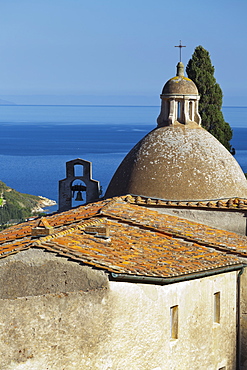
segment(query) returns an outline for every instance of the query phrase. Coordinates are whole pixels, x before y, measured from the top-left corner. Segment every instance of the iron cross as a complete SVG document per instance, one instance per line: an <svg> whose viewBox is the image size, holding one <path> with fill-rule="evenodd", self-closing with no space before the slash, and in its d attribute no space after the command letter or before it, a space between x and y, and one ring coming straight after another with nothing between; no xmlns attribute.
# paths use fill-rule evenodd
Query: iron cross
<svg viewBox="0 0 247 370"><path fill-rule="evenodd" d="M180 63L181 61L181 49L184 47L187 47L185 46L184 46L181 44L181 40L180 39L180 44L177 46L174 47L179 47L180 49Z"/></svg>

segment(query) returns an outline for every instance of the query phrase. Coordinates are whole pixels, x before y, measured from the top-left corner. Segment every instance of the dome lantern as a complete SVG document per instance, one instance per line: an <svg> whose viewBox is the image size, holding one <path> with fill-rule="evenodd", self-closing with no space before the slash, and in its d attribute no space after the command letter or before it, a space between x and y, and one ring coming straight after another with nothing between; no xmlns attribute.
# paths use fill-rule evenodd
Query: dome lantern
<svg viewBox="0 0 247 370"><path fill-rule="evenodd" d="M164 87L160 96L162 100L160 116L157 118L158 127L174 125L201 125L201 118L198 111L198 105L200 97L196 86L193 81L188 78L184 76L184 64L180 61L177 65L177 72L176 76L167 81Z"/></svg>

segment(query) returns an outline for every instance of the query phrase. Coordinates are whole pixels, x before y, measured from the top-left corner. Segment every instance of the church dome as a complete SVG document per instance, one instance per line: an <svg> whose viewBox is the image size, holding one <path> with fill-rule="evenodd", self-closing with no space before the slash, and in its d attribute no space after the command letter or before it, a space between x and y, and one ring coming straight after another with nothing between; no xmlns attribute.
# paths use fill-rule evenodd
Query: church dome
<svg viewBox="0 0 247 370"><path fill-rule="evenodd" d="M184 65L180 62L177 66L177 76L171 79L165 84L161 97L162 101L160 114L157 120L158 127L145 136L126 156L115 173L109 185L105 196L110 197L128 194L165 200L182 201L188 201L213 200L231 198L247 198L247 181L238 163L226 148L214 137L207 131L201 127L201 118L198 111L199 96L195 84L189 79L184 76Z"/></svg>
<svg viewBox="0 0 247 370"><path fill-rule="evenodd" d="M247 182L241 168L233 157L218 140L205 130L199 126L196 128L173 126L157 127L146 136L129 152L120 165L113 177L106 192L106 197L128 194L138 195L151 198L180 201L212 200L237 197L242 198L247 198Z"/></svg>

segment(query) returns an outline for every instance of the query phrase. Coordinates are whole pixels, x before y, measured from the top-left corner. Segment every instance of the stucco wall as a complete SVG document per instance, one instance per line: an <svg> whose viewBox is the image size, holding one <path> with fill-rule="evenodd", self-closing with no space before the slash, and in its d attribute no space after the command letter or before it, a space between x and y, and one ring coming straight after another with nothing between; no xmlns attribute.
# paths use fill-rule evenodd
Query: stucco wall
<svg viewBox="0 0 247 370"><path fill-rule="evenodd" d="M229 370L235 370L236 332L236 272L208 278L164 286L156 286L140 284L136 285L125 283L110 282L110 287L113 298L113 315L112 328L115 339L114 351L119 354L116 358L112 353L112 369L155 370L194 370L201 369L214 370L225 366ZM178 339L170 340L170 307L178 305L179 314ZM214 292L221 292L221 319L220 324L214 322Z"/></svg>
<svg viewBox="0 0 247 370"><path fill-rule="evenodd" d="M243 274L239 276L240 286L240 300L241 304L240 305L240 370L246 370L247 368L247 270L245 267Z"/></svg>
<svg viewBox="0 0 247 370"><path fill-rule="evenodd" d="M111 330L111 315L107 306L102 305L102 299L107 295L107 291L101 291L64 293L22 298L18 298L14 300L0 300L0 315L1 319L0 338L1 345L0 352L0 370L66 370L89 369L103 369L101 358L104 359L103 349L107 348L108 337ZM94 367L95 360L99 366Z"/></svg>
<svg viewBox="0 0 247 370"><path fill-rule="evenodd" d="M101 271L93 270L89 267L80 265L80 264L62 257L58 257L55 253L47 252L41 249L30 249L0 260L0 283L0 298L3 299L48 294L46 293L71 292L80 290L85 291L103 288L108 286L108 277Z"/></svg>
<svg viewBox="0 0 247 370"><path fill-rule="evenodd" d="M159 286L111 281L105 285L105 274L91 268L91 275L94 285L86 284L82 290L80 283L72 292L66 291L62 283L60 292L4 298L0 300L0 370L74 370L81 369L104 370L184 370L203 369L214 370L224 366L229 370L235 369L236 291L236 272L165 286ZM178 339L170 340L170 307L178 304L179 320ZM214 293L221 292L221 319L220 324L213 323ZM54 259L60 263L63 269L70 264L77 265L76 263L52 255L50 262ZM81 279L78 274L76 279L84 280L87 267L78 265L75 269L81 268ZM15 264L12 257L10 263L14 271ZM17 260L24 262L24 255ZM54 268L55 279L58 274ZM8 287L15 283L13 279ZM1 279L1 286L5 282ZM29 265L28 258L25 263Z"/></svg>
<svg viewBox="0 0 247 370"><path fill-rule="evenodd" d="M210 209L199 209L171 208L168 207L164 208L150 208L164 214L169 214L188 219L189 220L201 223L216 228L238 233L238 234L245 235L247 234L247 220L246 211L230 211L228 210L222 211L215 209L214 210Z"/></svg>

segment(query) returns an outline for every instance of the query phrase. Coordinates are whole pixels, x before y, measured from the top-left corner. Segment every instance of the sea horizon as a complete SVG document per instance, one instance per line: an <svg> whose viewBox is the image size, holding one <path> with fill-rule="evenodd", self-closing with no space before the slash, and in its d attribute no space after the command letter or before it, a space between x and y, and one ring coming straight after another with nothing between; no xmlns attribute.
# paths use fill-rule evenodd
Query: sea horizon
<svg viewBox="0 0 247 370"><path fill-rule="evenodd" d="M161 106L157 104L157 105L152 104L148 105L147 104L143 105L139 104L140 105L128 104L30 104L17 104L19 103L4 104L0 103L0 106L73 106L87 106L104 107L102 106L111 107L159 107ZM239 105L223 105L222 108L247 108L247 106Z"/></svg>

